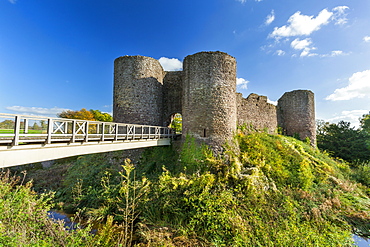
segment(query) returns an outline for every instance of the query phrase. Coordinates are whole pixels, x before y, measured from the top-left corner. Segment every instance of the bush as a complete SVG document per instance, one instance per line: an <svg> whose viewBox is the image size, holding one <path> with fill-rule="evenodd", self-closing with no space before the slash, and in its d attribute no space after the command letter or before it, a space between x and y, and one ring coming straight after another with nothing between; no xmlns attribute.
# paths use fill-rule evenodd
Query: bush
<svg viewBox="0 0 370 247"><path fill-rule="evenodd" d="M63 222L55 222L48 217L48 212L52 206L53 193L50 193L38 195L31 190L31 182L23 185L19 177L15 176L11 177L8 172L1 171L0 176L0 246L89 246L94 245L94 236L90 234L90 228L68 231L64 230Z"/></svg>
<svg viewBox="0 0 370 247"><path fill-rule="evenodd" d="M349 246L351 242L351 227L362 233L369 232L369 210L370 200L363 192L363 188L350 181L351 170L346 163L335 161L325 154L305 143L290 137L260 133L249 133L239 132L233 144L228 146L223 156L214 157L209 148L197 144L194 139L188 137L179 152L171 148L152 148L145 151L139 165L135 167L127 160L120 170L111 166L111 156L95 155L81 157L73 164L65 177L65 188L75 192L67 194L76 208L85 208L85 212L105 222L94 241L102 246L129 245L148 246ZM362 166L352 175L366 187L368 164Z"/></svg>
<svg viewBox="0 0 370 247"><path fill-rule="evenodd" d="M370 161L366 161L368 162L362 162L359 164L357 164L353 170L354 170L353 174L353 178L358 182L368 187L370 187Z"/></svg>

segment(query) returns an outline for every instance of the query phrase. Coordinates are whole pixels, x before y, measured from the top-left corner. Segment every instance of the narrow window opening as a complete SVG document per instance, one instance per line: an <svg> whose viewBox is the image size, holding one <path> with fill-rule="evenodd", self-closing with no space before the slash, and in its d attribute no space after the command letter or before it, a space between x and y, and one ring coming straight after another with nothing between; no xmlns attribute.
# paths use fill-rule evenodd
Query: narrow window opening
<svg viewBox="0 0 370 247"><path fill-rule="evenodd" d="M203 132L203 137L207 137L206 136L207 132L206 134L206 129L204 129Z"/></svg>

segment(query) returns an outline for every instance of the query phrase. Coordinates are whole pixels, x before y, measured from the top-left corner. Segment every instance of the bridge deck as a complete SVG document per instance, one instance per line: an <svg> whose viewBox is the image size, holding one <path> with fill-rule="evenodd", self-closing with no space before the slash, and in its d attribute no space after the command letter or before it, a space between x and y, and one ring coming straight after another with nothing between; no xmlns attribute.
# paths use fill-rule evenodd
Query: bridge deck
<svg viewBox="0 0 370 247"><path fill-rule="evenodd" d="M157 146L170 145L171 139L175 136L172 129L164 127L106 122L41 117L7 114L0 113L0 124L5 122L12 127L5 130L0 129L0 167L6 167L55 159L78 155L129 149Z"/></svg>

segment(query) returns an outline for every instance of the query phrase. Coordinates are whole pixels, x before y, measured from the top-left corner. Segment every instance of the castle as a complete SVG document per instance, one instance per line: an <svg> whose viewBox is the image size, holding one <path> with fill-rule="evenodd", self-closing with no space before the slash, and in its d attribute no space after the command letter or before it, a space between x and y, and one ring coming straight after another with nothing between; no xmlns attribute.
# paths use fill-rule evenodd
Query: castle
<svg viewBox="0 0 370 247"><path fill-rule="evenodd" d="M243 98L241 94L236 92L236 59L225 52L201 52L185 57L183 64L183 71L164 71L158 60L149 57L139 56L123 56L114 60L114 82L113 117L115 122L121 122L148 125L168 125L174 114L181 113L183 121L183 135L189 134L208 144L219 147L226 141L232 138L238 125L246 124L256 129L266 130L272 134L280 126L286 135L298 135L302 140L308 137L314 146L316 139L314 95L310 90L297 90L285 93L278 101L277 107L267 102L267 97L251 93L247 98Z"/></svg>

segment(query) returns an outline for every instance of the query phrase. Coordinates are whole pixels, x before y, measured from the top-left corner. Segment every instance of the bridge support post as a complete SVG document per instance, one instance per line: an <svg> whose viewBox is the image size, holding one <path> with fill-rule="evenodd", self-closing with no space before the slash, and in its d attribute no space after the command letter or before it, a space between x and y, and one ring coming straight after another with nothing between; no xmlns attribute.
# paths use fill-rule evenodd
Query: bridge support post
<svg viewBox="0 0 370 247"><path fill-rule="evenodd" d="M14 136L13 145L16 146L19 144L19 140L20 126L20 116L15 116L14 134Z"/></svg>
<svg viewBox="0 0 370 247"><path fill-rule="evenodd" d="M46 144L50 144L51 142L51 137L53 130L53 121L50 117L48 120L47 138L46 143Z"/></svg>
<svg viewBox="0 0 370 247"><path fill-rule="evenodd" d="M29 120L28 119L24 119L24 134L28 134L28 128L29 128L28 124Z"/></svg>
<svg viewBox="0 0 370 247"><path fill-rule="evenodd" d="M105 132L105 124L103 121L102 126L102 128L101 141L105 141L104 140L105 136L104 138Z"/></svg>
<svg viewBox="0 0 370 247"><path fill-rule="evenodd" d="M115 136L114 140L117 141L118 139L118 124L115 124Z"/></svg>
<svg viewBox="0 0 370 247"><path fill-rule="evenodd" d="M89 122L86 122L85 125L85 140L83 141L88 142L89 130Z"/></svg>
<svg viewBox="0 0 370 247"><path fill-rule="evenodd" d="M72 129L72 138L71 143L74 143L76 138L76 120L73 120Z"/></svg>

